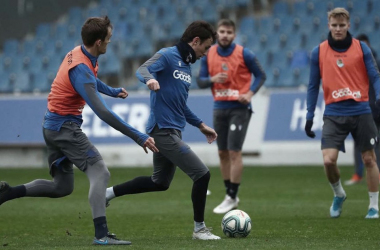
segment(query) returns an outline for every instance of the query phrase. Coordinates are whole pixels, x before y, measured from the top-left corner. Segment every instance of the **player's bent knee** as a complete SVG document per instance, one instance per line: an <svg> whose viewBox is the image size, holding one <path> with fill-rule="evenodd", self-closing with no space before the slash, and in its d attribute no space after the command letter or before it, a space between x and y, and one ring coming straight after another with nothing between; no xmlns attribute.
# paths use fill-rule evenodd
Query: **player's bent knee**
<svg viewBox="0 0 380 250"><path fill-rule="evenodd" d="M158 191L165 191L169 189L170 185L171 184L159 184L155 183L157 190Z"/></svg>
<svg viewBox="0 0 380 250"><path fill-rule="evenodd" d="M74 188L73 184L72 186L60 186L56 187L55 192L55 196L52 198L59 198L64 197L69 195L73 192Z"/></svg>
<svg viewBox="0 0 380 250"><path fill-rule="evenodd" d="M195 181L195 182L199 182L197 183L201 182L208 183L211 177L211 175L209 171L207 173L202 176L202 177Z"/></svg>
<svg viewBox="0 0 380 250"><path fill-rule="evenodd" d="M336 161L333 160L328 158L327 160L325 157L324 162L324 166L328 168L336 166Z"/></svg>
<svg viewBox="0 0 380 250"><path fill-rule="evenodd" d="M367 156L363 157L363 162L366 167L369 168L375 167L375 164L376 162L374 158L370 156Z"/></svg>

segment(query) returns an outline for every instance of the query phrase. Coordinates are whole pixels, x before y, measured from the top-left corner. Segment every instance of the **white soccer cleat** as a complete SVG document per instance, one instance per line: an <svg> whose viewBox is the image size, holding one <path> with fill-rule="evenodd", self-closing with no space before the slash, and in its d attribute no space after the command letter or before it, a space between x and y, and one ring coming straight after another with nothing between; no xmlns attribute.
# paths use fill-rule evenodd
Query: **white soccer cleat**
<svg viewBox="0 0 380 250"><path fill-rule="evenodd" d="M213 209L213 212L217 214L224 214L233 209L237 208L238 206L239 201L240 201L238 197L235 198L237 199L233 199L228 195L226 195L225 198L222 203Z"/></svg>
<svg viewBox="0 0 380 250"><path fill-rule="evenodd" d="M209 228L205 227L196 232L193 232L193 236L192 237L193 239L206 240L217 240L221 239L220 237L215 235L210 232L212 230Z"/></svg>
<svg viewBox="0 0 380 250"><path fill-rule="evenodd" d="M206 194L208 195L211 195L211 191L209 190L208 189Z"/></svg>

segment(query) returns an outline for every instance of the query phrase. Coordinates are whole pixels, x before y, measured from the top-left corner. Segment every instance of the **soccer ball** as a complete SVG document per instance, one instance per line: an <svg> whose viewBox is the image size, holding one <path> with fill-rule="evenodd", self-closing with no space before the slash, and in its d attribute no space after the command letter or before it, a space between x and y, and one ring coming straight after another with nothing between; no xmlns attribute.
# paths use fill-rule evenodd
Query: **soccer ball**
<svg viewBox="0 0 380 250"><path fill-rule="evenodd" d="M236 210L229 211L229 212L225 214L222 220L221 225L223 232L227 237L236 238L240 238L245 237L250 234L251 228L251 220L248 214L241 210L236 209Z"/></svg>

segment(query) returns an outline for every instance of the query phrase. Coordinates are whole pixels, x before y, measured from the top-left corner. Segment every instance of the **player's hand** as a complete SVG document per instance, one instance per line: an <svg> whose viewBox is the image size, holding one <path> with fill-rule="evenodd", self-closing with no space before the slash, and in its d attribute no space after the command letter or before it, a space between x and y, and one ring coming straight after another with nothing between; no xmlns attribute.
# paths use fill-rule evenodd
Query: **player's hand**
<svg viewBox="0 0 380 250"><path fill-rule="evenodd" d="M128 92L123 88L121 88L121 92L117 95L117 97L124 99L128 96Z"/></svg>
<svg viewBox="0 0 380 250"><path fill-rule="evenodd" d="M152 90L156 92L160 89L160 86L157 80L155 79L152 79L148 80L146 84L150 90Z"/></svg>
<svg viewBox="0 0 380 250"><path fill-rule="evenodd" d="M225 83L228 77L227 73L223 72L221 72L217 74L212 77L211 76L211 81L214 83Z"/></svg>
<svg viewBox="0 0 380 250"><path fill-rule="evenodd" d="M153 152L159 152L159 151L155 145L155 143L154 138L150 137L145 141L145 142L143 146L143 148L146 153L148 153L148 152L147 148Z"/></svg>
<svg viewBox="0 0 380 250"><path fill-rule="evenodd" d="M245 94L239 95L238 100L241 103L245 105L248 105L251 101L252 98L254 94L254 92L252 92L251 90L249 91Z"/></svg>
<svg viewBox="0 0 380 250"><path fill-rule="evenodd" d="M306 123L305 127L305 131L308 137L313 138L315 138L315 134L312 130L311 132L311 129L313 125L313 120L307 120Z"/></svg>
<svg viewBox="0 0 380 250"><path fill-rule="evenodd" d="M214 129L211 128L206 125L207 124L201 123L201 125L199 127L200 131L206 136L207 140L208 143L210 144L217 139L217 134Z"/></svg>

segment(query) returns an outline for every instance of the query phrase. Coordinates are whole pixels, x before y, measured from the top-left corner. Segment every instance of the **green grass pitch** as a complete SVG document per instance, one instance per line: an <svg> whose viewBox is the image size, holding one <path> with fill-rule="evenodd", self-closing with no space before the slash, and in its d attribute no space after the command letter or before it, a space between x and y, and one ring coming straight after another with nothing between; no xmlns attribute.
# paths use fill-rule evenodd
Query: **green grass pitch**
<svg viewBox="0 0 380 250"><path fill-rule="evenodd" d="M366 184L345 187L348 198L345 203L341 217L337 219L329 219L329 209L333 196L322 167L246 167L239 193L241 203L239 207L250 215L253 224L251 233L247 238L239 239L226 238L222 233L220 226L222 215L213 214L212 209L221 202L224 196L224 189L218 168L211 168L211 179L209 187L212 193L207 199L206 212L206 225L213 228L213 233L223 237L221 241L196 241L191 239L193 225L191 197L192 182L185 174L178 170L169 191L164 192L148 193L121 197L112 201L107 211L107 218L110 231L116 233L120 238L132 241L132 246L106 246L107 249L119 249L123 248L140 249L284 249L380 249L380 220L364 220L369 202ZM61 199L38 198L27 198L14 200L0 206L0 249L89 249L100 248L91 245L94 233L90 208L87 198L88 188L88 181L85 174L75 171L75 189L72 195ZM24 183L37 178L49 178L48 169L0 169L0 179L8 181L12 185ZM140 175L150 175L152 168L110 168L111 176L110 185L120 183ZM352 167L341 167L342 180L349 178L353 171Z"/></svg>

